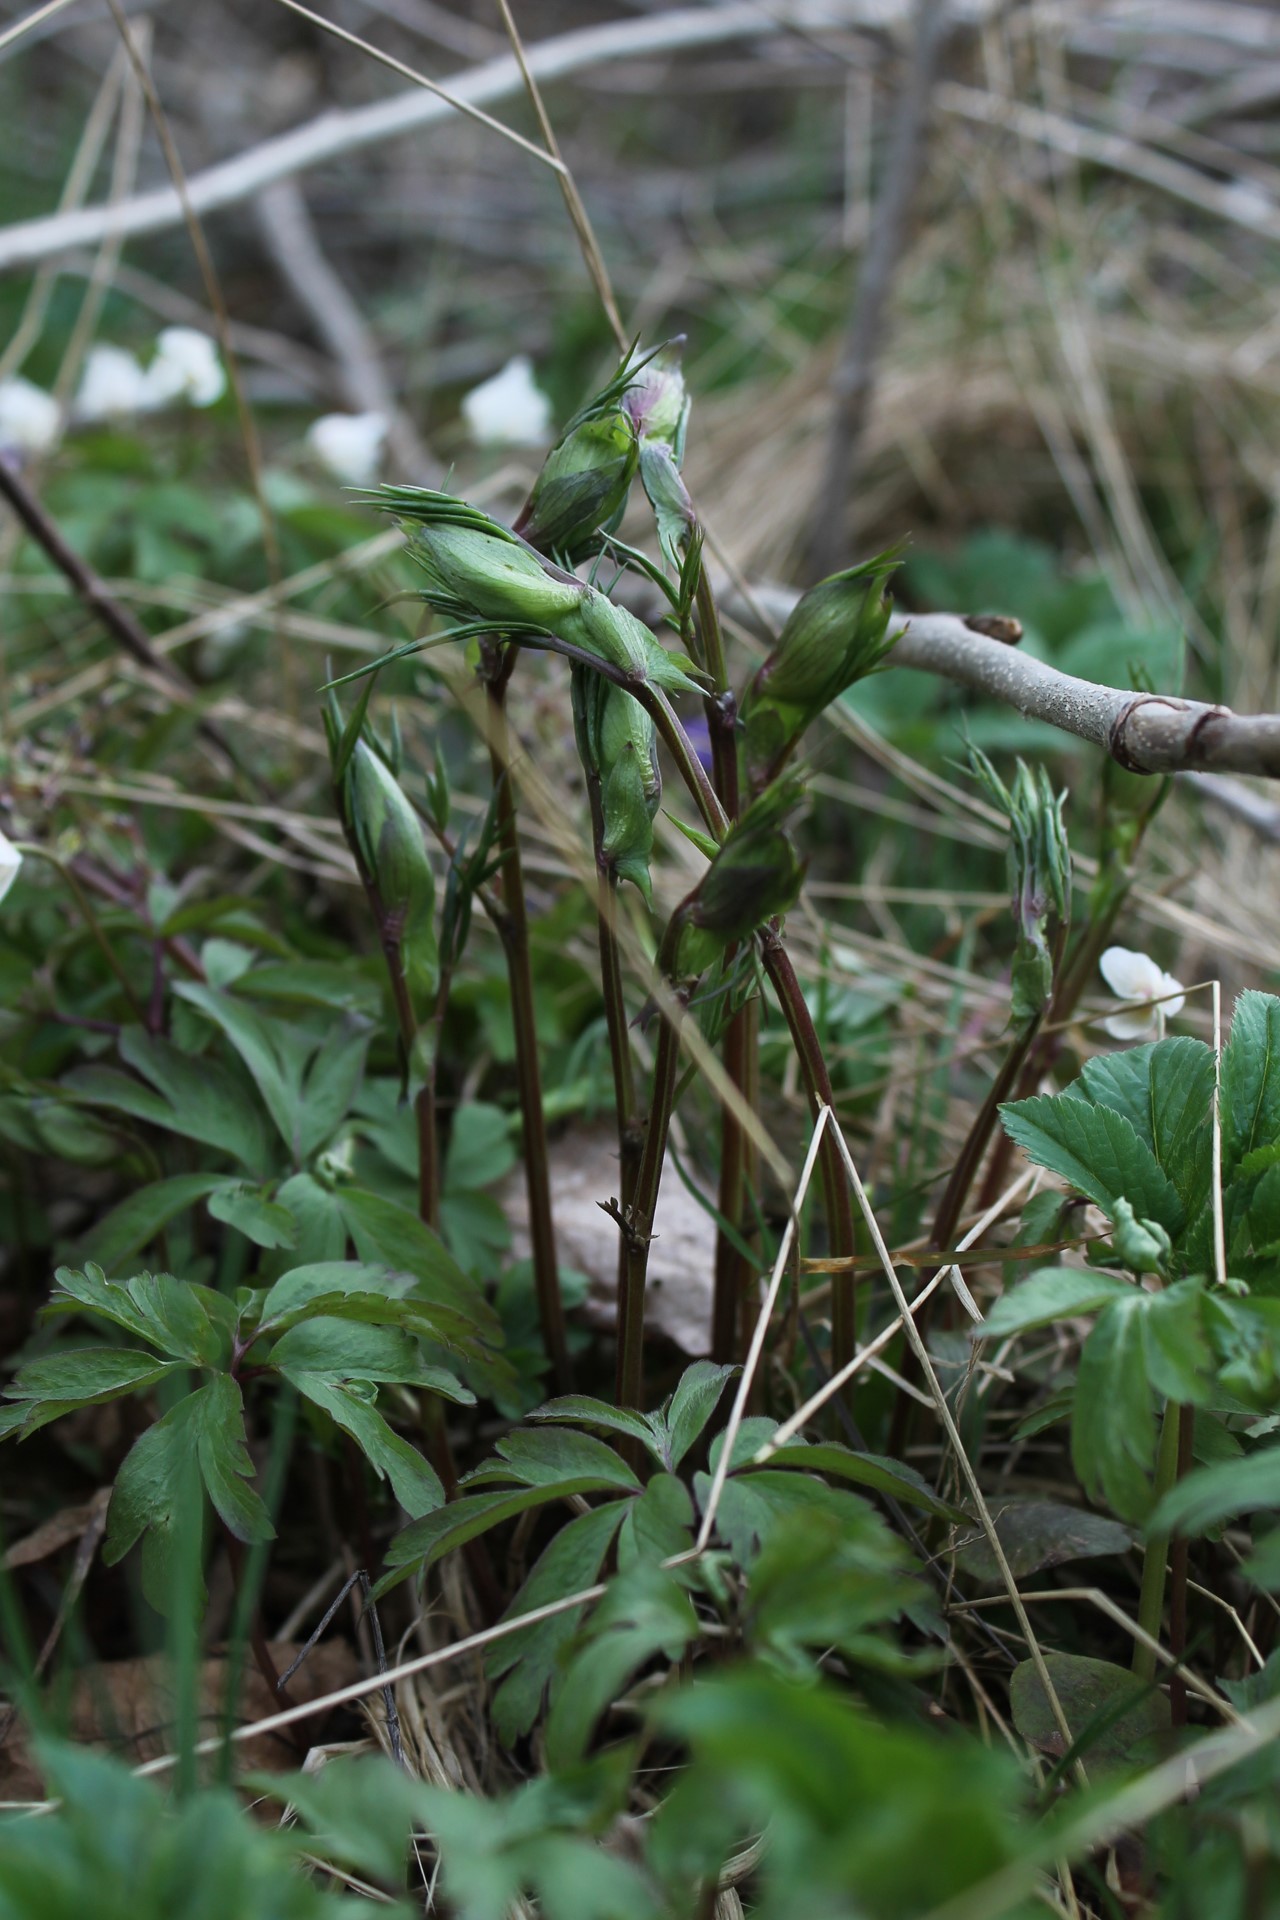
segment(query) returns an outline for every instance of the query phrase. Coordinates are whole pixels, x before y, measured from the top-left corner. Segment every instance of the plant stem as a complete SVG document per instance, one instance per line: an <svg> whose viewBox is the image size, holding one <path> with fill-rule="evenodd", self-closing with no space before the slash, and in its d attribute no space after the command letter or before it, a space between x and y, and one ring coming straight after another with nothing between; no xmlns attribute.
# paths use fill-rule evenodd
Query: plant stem
<svg viewBox="0 0 1280 1920"><path fill-rule="evenodd" d="M546 1132L540 1075L526 903L510 759L510 740L505 696L517 649L509 644L503 663L486 677L487 737L497 796L495 840L501 851L500 881L503 911L497 926L506 957L512 1013L533 1268L540 1326L558 1393L568 1393L571 1384L566 1328L559 1282L550 1195Z"/></svg>
<svg viewBox="0 0 1280 1920"><path fill-rule="evenodd" d="M673 1105L679 1057L679 1024L662 1011L655 1063L651 1104L645 1127L644 1144L630 1211L622 1217L625 1255L618 1308L619 1339L616 1390L619 1405L641 1409L643 1397L643 1357L645 1292L649 1251ZM663 947L672 946L671 927L678 926L680 915L676 912Z"/></svg>
<svg viewBox="0 0 1280 1920"><path fill-rule="evenodd" d="M628 688L651 716L680 773L696 802L705 824L717 842L723 839L729 824L729 818L685 731L664 692L648 683Z"/></svg>
<svg viewBox="0 0 1280 1920"><path fill-rule="evenodd" d="M1179 1663L1185 1660L1187 1641L1187 1604L1189 1541L1184 1533L1173 1540L1170 1552L1170 1652ZM1194 1408L1188 1404L1179 1408L1177 1478L1181 1479L1193 1465ZM1174 1672L1170 1680L1171 1721L1175 1728L1185 1726L1187 1717L1187 1687L1181 1672Z"/></svg>
<svg viewBox="0 0 1280 1920"><path fill-rule="evenodd" d="M789 1030L815 1117L823 1104L835 1109L834 1093L821 1045L791 961L774 922L759 933L763 964L773 986ZM853 1203L835 1134L827 1127L818 1152L830 1253L842 1259L853 1255L856 1249ZM856 1286L852 1265L832 1274L832 1372L836 1372L853 1358L855 1344Z"/></svg>
<svg viewBox="0 0 1280 1920"><path fill-rule="evenodd" d="M1159 1639L1163 1609L1169 1536L1150 1534L1144 1554L1137 1623L1154 1641ZM1176 1402L1166 1403L1161 1430L1153 1491L1153 1506L1159 1503L1176 1482L1179 1464L1179 1435L1181 1410ZM1139 1640L1135 1644L1132 1666L1135 1677L1153 1683L1156 1671L1156 1651L1152 1647Z"/></svg>
<svg viewBox="0 0 1280 1920"><path fill-rule="evenodd" d="M743 1293L746 1261L722 1228L717 1232L712 1322L712 1359L724 1365L736 1360L738 1343L738 1308ZM754 1183L756 1154L747 1136L726 1104L721 1110L721 1160L717 1207L721 1219L740 1232L743 1228L747 1194ZM749 1104L758 1031L757 1005L753 999L734 1012L724 1037L724 1064L729 1080Z"/></svg>

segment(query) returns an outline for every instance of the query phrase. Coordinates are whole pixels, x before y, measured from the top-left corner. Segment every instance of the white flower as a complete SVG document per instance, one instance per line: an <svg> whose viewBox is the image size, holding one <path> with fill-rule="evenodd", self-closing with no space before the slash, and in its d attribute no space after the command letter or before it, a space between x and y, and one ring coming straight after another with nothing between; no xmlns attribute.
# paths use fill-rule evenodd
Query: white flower
<svg viewBox="0 0 1280 1920"><path fill-rule="evenodd" d="M75 416L83 422L96 423L131 416L145 409L148 403L148 378L135 356L126 349L100 342L91 348L86 358L74 407Z"/></svg>
<svg viewBox="0 0 1280 1920"><path fill-rule="evenodd" d="M205 334L195 329L177 326L164 329L159 336L156 353L145 375L144 408L159 409L179 402L202 408L213 405L226 390L226 376L214 342Z"/></svg>
<svg viewBox="0 0 1280 1920"><path fill-rule="evenodd" d="M53 397L21 376L13 376L0 382L0 449L22 454L45 452L56 439L59 421L59 407Z"/></svg>
<svg viewBox="0 0 1280 1920"><path fill-rule="evenodd" d="M0 901L7 894L21 867L23 856L1 831L0 833Z"/></svg>
<svg viewBox="0 0 1280 1920"><path fill-rule="evenodd" d="M1138 1004L1107 1019L1104 1023L1107 1033L1118 1040L1137 1040L1151 1037L1162 1038L1166 1019L1174 1017L1182 1010L1185 998L1181 983L1160 969L1150 957L1138 951L1112 946L1100 958L1100 970L1108 986L1119 999Z"/></svg>
<svg viewBox="0 0 1280 1920"><path fill-rule="evenodd" d="M367 485L376 480L388 431L388 421L381 412L372 411L359 414L330 414L314 420L305 436L305 444L312 455L331 477L344 484Z"/></svg>
<svg viewBox="0 0 1280 1920"><path fill-rule="evenodd" d="M549 401L533 380L530 357L520 354L513 357L501 371L467 393L462 400L462 412L472 439L477 445L541 448L551 437L551 410Z"/></svg>

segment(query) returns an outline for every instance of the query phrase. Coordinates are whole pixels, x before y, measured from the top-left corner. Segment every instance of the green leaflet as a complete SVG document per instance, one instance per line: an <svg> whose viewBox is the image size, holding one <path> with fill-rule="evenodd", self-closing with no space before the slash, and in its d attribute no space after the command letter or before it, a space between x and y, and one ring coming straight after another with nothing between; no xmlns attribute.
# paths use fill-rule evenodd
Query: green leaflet
<svg viewBox="0 0 1280 1920"><path fill-rule="evenodd" d="M1117 1197L1127 1198L1138 1216L1156 1219L1175 1238L1185 1223L1185 1209L1177 1191L1128 1117L1108 1107L1094 1106L1075 1096L1038 1096L1000 1107L1005 1129L1031 1160L1062 1176L1110 1215Z"/></svg>

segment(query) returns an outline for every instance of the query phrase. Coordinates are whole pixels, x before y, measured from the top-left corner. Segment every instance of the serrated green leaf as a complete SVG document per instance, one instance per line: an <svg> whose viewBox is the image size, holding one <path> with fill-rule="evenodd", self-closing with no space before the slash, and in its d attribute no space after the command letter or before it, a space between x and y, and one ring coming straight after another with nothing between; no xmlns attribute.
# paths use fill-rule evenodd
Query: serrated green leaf
<svg viewBox="0 0 1280 1920"><path fill-rule="evenodd" d="M110 1067L95 1065L74 1069L63 1082L79 1098L131 1116L227 1153L260 1178L270 1170L270 1143L262 1115L245 1089L216 1061L191 1058L168 1042L133 1028L123 1030L119 1044L122 1059L143 1077L139 1080Z"/></svg>
<svg viewBox="0 0 1280 1920"><path fill-rule="evenodd" d="M688 1489L671 1473L656 1473L649 1481L640 1497L627 1503L618 1543L618 1568L623 1573L639 1563L659 1563L689 1549L692 1545L693 1505Z"/></svg>
<svg viewBox="0 0 1280 1920"><path fill-rule="evenodd" d="M989 1310L977 1337L1001 1339L1069 1318L1097 1312L1111 1300L1133 1292L1132 1284L1106 1272L1064 1268L1040 1269L995 1302Z"/></svg>
<svg viewBox="0 0 1280 1920"><path fill-rule="evenodd" d="M1185 1210L1176 1190L1158 1164L1150 1147L1140 1138L1131 1121L1108 1107L1092 1106L1079 1098L1044 1095L1002 1105L1000 1110L1006 1131L1034 1163L1053 1170L1111 1215L1116 1198L1127 1197L1137 1216L1158 1220L1173 1237L1185 1225Z"/></svg>
<svg viewBox="0 0 1280 1920"><path fill-rule="evenodd" d="M619 1407L582 1395L560 1397L533 1410L528 1416L530 1420L551 1422L562 1421L616 1432L638 1440L659 1464L664 1464L661 1446L648 1417L627 1408Z"/></svg>
<svg viewBox="0 0 1280 1920"><path fill-rule="evenodd" d="M837 1443L822 1443L802 1446L784 1446L768 1457L769 1468L795 1467L808 1472L831 1474L923 1509L938 1518L961 1524L968 1523L970 1516L963 1510L941 1499L916 1470L885 1457L855 1452Z"/></svg>
<svg viewBox="0 0 1280 1920"><path fill-rule="evenodd" d="M1209 1399L1212 1376L1211 1359L1201 1320L1203 1284L1195 1277L1142 1296L1148 1377L1157 1393L1180 1403L1203 1404Z"/></svg>
<svg viewBox="0 0 1280 1920"><path fill-rule="evenodd" d="M297 1238L296 1223L286 1207L267 1199L268 1189L257 1189L246 1183L235 1183L218 1187L208 1195L208 1211L212 1217L242 1233L256 1245L267 1248L293 1248Z"/></svg>
<svg viewBox="0 0 1280 1920"><path fill-rule="evenodd" d="M5 1412L11 1421L10 1429L23 1438L71 1409L92 1404L100 1404L144 1389L180 1367L180 1362L158 1361L153 1354L121 1348L83 1348L43 1356L25 1364L5 1390L5 1397L25 1404Z"/></svg>
<svg viewBox="0 0 1280 1920"><path fill-rule="evenodd" d="M394 1384L426 1384L429 1371L416 1339L399 1327L324 1317L302 1320L280 1336L270 1351L269 1364L292 1380L304 1373L339 1379L355 1379Z"/></svg>
<svg viewBox="0 0 1280 1920"><path fill-rule="evenodd" d="M78 1242L76 1253L82 1261L94 1261L109 1273L150 1244L173 1219L225 1184L225 1175L192 1174L175 1176L141 1187L102 1217Z"/></svg>
<svg viewBox="0 0 1280 1920"><path fill-rule="evenodd" d="M501 1346L501 1324L479 1287L454 1260L438 1236L407 1208L358 1187L343 1187L339 1193L339 1204L358 1253L363 1260L382 1262L390 1268L410 1274L422 1299L453 1310L471 1325L478 1337L491 1347Z"/></svg>
<svg viewBox="0 0 1280 1920"><path fill-rule="evenodd" d="M548 1426L539 1430L514 1429L498 1441L496 1451L500 1458L487 1462L463 1479L463 1486L485 1484L502 1479L515 1480L527 1486L551 1486L562 1480L590 1477L601 1484L628 1491L639 1491L640 1481L612 1447L588 1434Z"/></svg>
<svg viewBox="0 0 1280 1920"><path fill-rule="evenodd" d="M1280 1508L1280 1446L1258 1450L1242 1459L1236 1458L1191 1470L1163 1498L1148 1522L1148 1532L1153 1535L1176 1533L1199 1535L1241 1514Z"/></svg>
<svg viewBox="0 0 1280 1920"><path fill-rule="evenodd" d="M1239 994L1233 1011L1230 1036L1222 1055L1221 1076L1222 1142L1224 1179L1229 1180L1246 1156L1280 1140L1280 998L1251 990Z"/></svg>
<svg viewBox="0 0 1280 1920"><path fill-rule="evenodd" d="M331 1416L335 1423L353 1439L380 1479L387 1478L402 1508L416 1520L442 1506L445 1493L437 1475L425 1458L392 1428L370 1402L341 1381L316 1372L288 1371L285 1376L306 1398Z"/></svg>
<svg viewBox="0 0 1280 1920"><path fill-rule="evenodd" d="M1189 1037L1178 1037L1095 1057L1087 1062L1070 1093L1119 1112L1129 1120L1179 1194L1188 1218L1197 1212L1207 1196L1210 1171L1208 1131L1210 1127L1214 1082L1213 1050L1204 1043Z"/></svg>
<svg viewBox="0 0 1280 1920"><path fill-rule="evenodd" d="M700 1437L718 1404L728 1381L738 1369L705 1361L697 1361L685 1370L669 1402L654 1425L659 1434L666 1465L673 1470L678 1467L690 1449Z"/></svg>
<svg viewBox="0 0 1280 1920"><path fill-rule="evenodd" d="M1148 1374L1145 1325L1147 1297L1132 1289L1130 1298L1114 1300L1103 1309L1082 1351L1077 1378L1072 1429L1072 1452L1074 1467L1090 1499L1108 1504L1123 1520L1141 1521L1151 1501L1149 1475L1155 1452L1155 1422Z"/></svg>
<svg viewBox="0 0 1280 1920"><path fill-rule="evenodd" d="M91 1263L83 1270L59 1268L55 1276L56 1286L46 1311L53 1314L73 1308L87 1310L110 1320L175 1359L195 1365L217 1365L225 1358L229 1348L231 1309L225 1298L165 1274L143 1273L124 1283L107 1281L100 1268Z"/></svg>
<svg viewBox="0 0 1280 1920"><path fill-rule="evenodd" d="M387 1553L388 1573L376 1584L375 1597L410 1572L425 1571L439 1558L503 1521L514 1518L528 1509L579 1494L617 1490L611 1484L587 1478L554 1484L485 1492L460 1497L394 1536Z"/></svg>
<svg viewBox="0 0 1280 1920"><path fill-rule="evenodd" d="M135 1443L118 1473L109 1507L103 1558L107 1565L114 1565L143 1538L142 1577L144 1592L158 1611L165 1612L175 1592L173 1557L177 1529L184 1516L190 1521L192 1488L203 1479L220 1513L238 1537L257 1541L273 1537L270 1519L253 1490L241 1484L241 1476L253 1470L244 1442L238 1387L224 1374L182 1400Z"/></svg>
<svg viewBox="0 0 1280 1920"><path fill-rule="evenodd" d="M688 1595L674 1575L652 1566L641 1565L614 1581L587 1624L587 1644L568 1666L546 1726L547 1761L553 1769L567 1767L584 1755L598 1718L619 1698L632 1674L657 1656L673 1663L698 1635L698 1622Z"/></svg>
<svg viewBox="0 0 1280 1920"><path fill-rule="evenodd" d="M502 1680L492 1699L493 1720L500 1739L509 1746L529 1731L539 1713L548 1686L557 1678L561 1651L574 1639L586 1609L581 1605L509 1635L491 1644L486 1659L486 1672L492 1684ZM505 1622L594 1585L612 1541L632 1503L616 1500L578 1515L559 1531L539 1559L503 1617Z"/></svg>

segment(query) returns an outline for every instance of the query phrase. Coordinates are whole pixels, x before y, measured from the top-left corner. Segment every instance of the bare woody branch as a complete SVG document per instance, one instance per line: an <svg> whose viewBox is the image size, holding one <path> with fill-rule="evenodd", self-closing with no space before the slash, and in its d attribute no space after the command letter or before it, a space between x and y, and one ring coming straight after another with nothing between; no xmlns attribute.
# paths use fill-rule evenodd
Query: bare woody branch
<svg viewBox="0 0 1280 1920"><path fill-rule="evenodd" d="M1143 693L1096 684L1062 672L1018 651L1020 629L1017 622L939 614L910 617L895 615L890 626L900 634L892 658L894 664L939 676L1104 748L1122 767L1149 775L1196 771L1280 778L1280 714L1241 715L1228 708L1163 694ZM798 597L793 591L765 588L752 596L770 619L783 620ZM748 625L758 625L749 608L729 596L728 607Z"/></svg>

